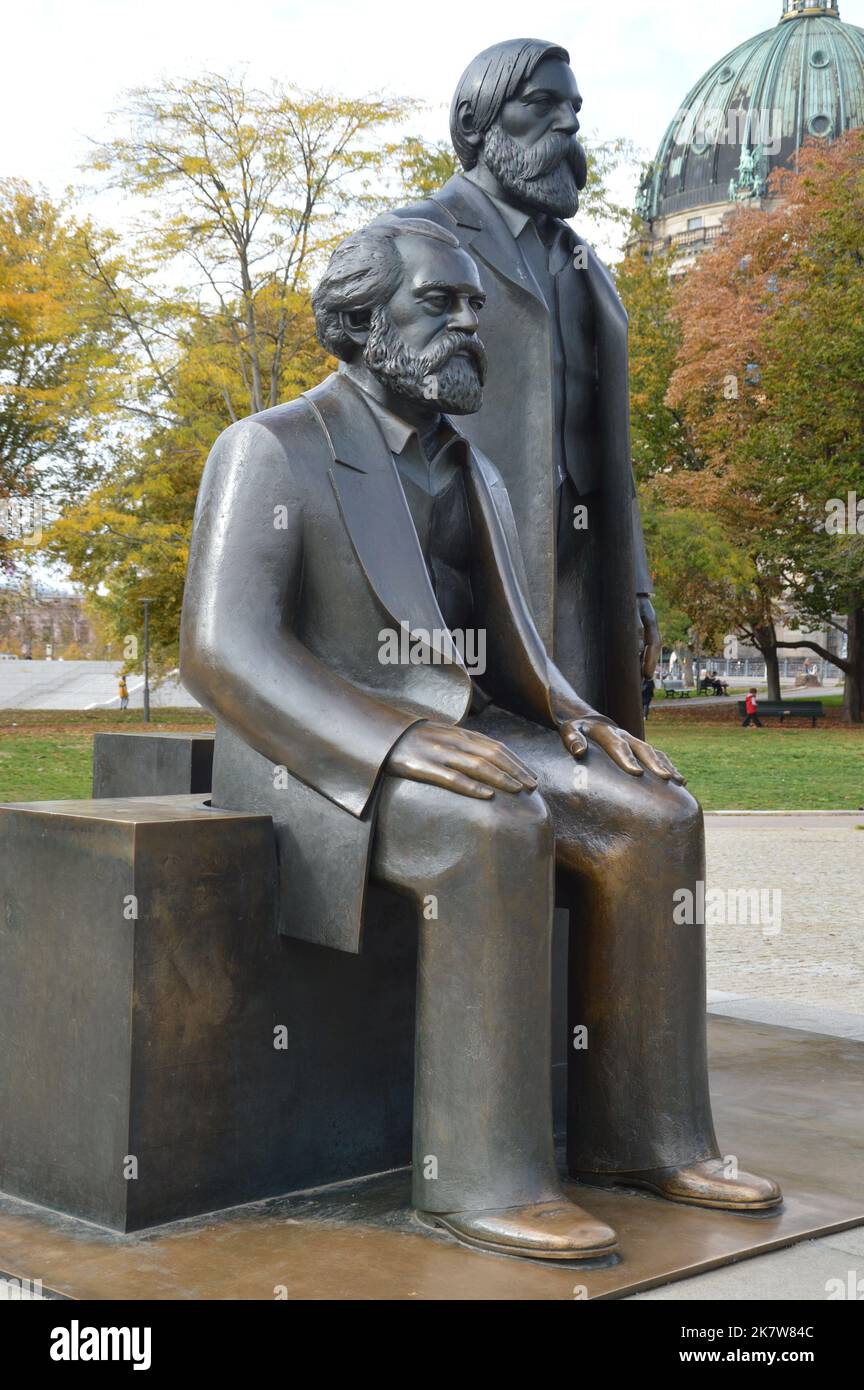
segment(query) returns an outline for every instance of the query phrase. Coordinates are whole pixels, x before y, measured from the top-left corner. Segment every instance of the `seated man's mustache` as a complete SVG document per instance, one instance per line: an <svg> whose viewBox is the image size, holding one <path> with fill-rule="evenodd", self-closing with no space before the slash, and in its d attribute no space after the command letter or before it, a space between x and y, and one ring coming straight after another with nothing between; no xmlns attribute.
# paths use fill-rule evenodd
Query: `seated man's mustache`
<svg viewBox="0 0 864 1390"><path fill-rule="evenodd" d="M437 371L456 355L461 353L471 358L477 370L482 385L486 383L487 357L484 345L478 336L452 332L446 332L434 341L422 356L423 364L428 374Z"/></svg>
<svg viewBox="0 0 864 1390"><path fill-rule="evenodd" d="M378 377L392 383L405 394L415 397L423 391L424 383L431 377L440 377L444 398L451 401L451 410L469 402L468 413L479 408L479 396L486 377L486 353L483 344L475 334L444 329L421 353L409 347L393 323L386 306L381 306L372 313L369 334L363 353L364 365Z"/></svg>

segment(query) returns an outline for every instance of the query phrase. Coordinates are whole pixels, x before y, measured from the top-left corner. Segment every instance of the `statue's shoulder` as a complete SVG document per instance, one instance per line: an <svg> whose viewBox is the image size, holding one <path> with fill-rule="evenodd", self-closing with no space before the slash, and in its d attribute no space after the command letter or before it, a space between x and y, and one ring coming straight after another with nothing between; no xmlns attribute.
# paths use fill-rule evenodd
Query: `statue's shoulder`
<svg viewBox="0 0 864 1390"><path fill-rule="evenodd" d="M454 174L444 186L427 199L395 210L393 215L404 218L418 218L428 220L457 234L460 225L478 226L473 204L477 196L476 188L461 174Z"/></svg>
<svg viewBox="0 0 864 1390"><path fill-rule="evenodd" d="M400 218L421 219L431 221L436 224L446 226L454 220L438 200L437 195L420 202L393 209L391 215Z"/></svg>
<svg viewBox="0 0 864 1390"><path fill-rule="evenodd" d="M238 422L239 425L247 425L259 431L263 430L281 442L307 437L311 440L316 439L321 432L321 426L319 417L304 393L293 400L280 404L248 417L245 421ZM333 378L329 378L322 386L326 387Z"/></svg>
<svg viewBox="0 0 864 1390"><path fill-rule="evenodd" d="M300 452L326 451L326 439L319 415L303 395L293 400L243 418L228 426L218 438L212 452L221 457L246 457L252 454L263 463L268 455L275 459Z"/></svg>

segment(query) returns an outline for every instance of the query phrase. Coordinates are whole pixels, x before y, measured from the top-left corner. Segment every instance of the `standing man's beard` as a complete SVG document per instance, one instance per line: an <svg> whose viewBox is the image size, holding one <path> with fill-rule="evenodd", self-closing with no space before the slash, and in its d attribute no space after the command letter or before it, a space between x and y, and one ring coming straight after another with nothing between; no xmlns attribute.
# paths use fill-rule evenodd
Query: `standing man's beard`
<svg viewBox="0 0 864 1390"><path fill-rule="evenodd" d="M521 145L497 123L488 130L483 147L483 162L502 187L520 203L550 215L565 218L574 216L579 206L579 191L585 187L587 180L587 159L584 149L574 137L552 132L531 146Z"/></svg>
<svg viewBox="0 0 864 1390"><path fill-rule="evenodd" d="M486 354L482 343L477 337L449 331L436 338L425 353L417 353L408 347L392 323L387 308L382 306L373 312L362 361L382 384L397 393L413 399L433 402L443 412L454 414L471 414L480 409L486 373Z"/></svg>

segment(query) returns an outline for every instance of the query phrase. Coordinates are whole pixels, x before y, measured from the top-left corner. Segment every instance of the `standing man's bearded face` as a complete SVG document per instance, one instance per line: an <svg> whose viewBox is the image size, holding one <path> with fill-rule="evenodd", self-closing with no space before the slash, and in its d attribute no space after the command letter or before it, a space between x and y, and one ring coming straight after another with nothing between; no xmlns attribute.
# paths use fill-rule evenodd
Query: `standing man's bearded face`
<svg viewBox="0 0 864 1390"><path fill-rule="evenodd" d="M515 203L557 217L572 217L579 208L579 193L587 183L587 156L576 136L580 128L578 116L583 102L572 69L560 59L546 59L538 65L531 77L524 82L517 96L504 104L498 119L488 130L482 146L481 161Z"/></svg>
<svg viewBox="0 0 864 1390"><path fill-rule="evenodd" d="M484 163L506 192L521 204L556 217L567 218L574 216L579 206L579 192L585 185L587 178L587 162L583 147L574 139L552 132L527 148L507 133L498 123L489 130L484 146Z"/></svg>

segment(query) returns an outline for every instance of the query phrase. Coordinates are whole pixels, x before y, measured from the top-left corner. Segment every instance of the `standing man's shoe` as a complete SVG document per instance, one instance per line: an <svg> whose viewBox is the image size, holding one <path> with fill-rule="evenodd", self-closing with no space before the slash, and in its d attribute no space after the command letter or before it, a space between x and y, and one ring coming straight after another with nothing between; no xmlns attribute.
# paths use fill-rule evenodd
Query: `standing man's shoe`
<svg viewBox="0 0 864 1390"><path fill-rule="evenodd" d="M531 1206L440 1214L418 1211L418 1216L424 1224L442 1228L462 1243L489 1252L537 1259L576 1260L599 1258L615 1253L618 1240L612 1228L592 1217L575 1203L562 1199Z"/></svg>
<svg viewBox="0 0 864 1390"><path fill-rule="evenodd" d="M745 1213L773 1211L782 1204L783 1196L779 1185L770 1179L739 1171L735 1178L725 1175L723 1159L716 1158L680 1167L628 1173L575 1173L571 1175L577 1181L595 1186L619 1186L645 1189L668 1200L686 1204Z"/></svg>

